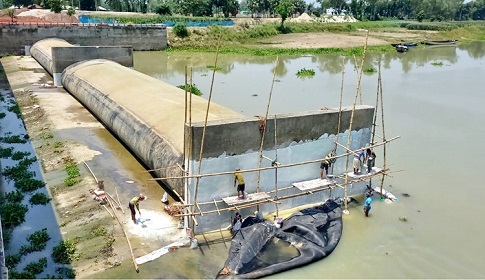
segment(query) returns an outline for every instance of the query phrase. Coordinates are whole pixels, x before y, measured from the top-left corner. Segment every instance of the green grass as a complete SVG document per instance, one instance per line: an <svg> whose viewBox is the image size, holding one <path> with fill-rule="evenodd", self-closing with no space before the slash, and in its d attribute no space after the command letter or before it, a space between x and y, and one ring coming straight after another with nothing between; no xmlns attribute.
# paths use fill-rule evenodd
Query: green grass
<svg viewBox="0 0 485 280"><path fill-rule="evenodd" d="M67 186L72 186L76 184L80 181L79 176L80 178L80 171L76 164L74 162L70 161L69 160L66 164L65 169L67 173L68 177L64 180L64 184Z"/></svg>

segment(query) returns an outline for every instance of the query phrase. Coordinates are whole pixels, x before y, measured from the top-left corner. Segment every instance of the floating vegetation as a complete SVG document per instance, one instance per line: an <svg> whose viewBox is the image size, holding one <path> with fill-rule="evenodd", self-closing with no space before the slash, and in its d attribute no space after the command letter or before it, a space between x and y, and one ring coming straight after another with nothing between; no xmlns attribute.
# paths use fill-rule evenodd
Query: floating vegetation
<svg viewBox="0 0 485 280"><path fill-rule="evenodd" d="M4 195L0 200L2 204L7 201L12 202L19 203L23 201L24 195L23 193L17 190L15 191L9 192Z"/></svg>
<svg viewBox="0 0 485 280"><path fill-rule="evenodd" d="M182 85L176 86L181 89L186 90L191 93L198 96L202 96L202 92L197 88L195 84L191 85L193 86L189 85Z"/></svg>
<svg viewBox="0 0 485 280"><path fill-rule="evenodd" d="M6 117L6 114L4 112L0 112L0 119L2 119Z"/></svg>
<svg viewBox="0 0 485 280"><path fill-rule="evenodd" d="M407 217L406 216L402 216L398 218L400 219L399 220L403 222L407 222Z"/></svg>
<svg viewBox="0 0 485 280"><path fill-rule="evenodd" d="M9 136L3 137L1 139L4 143L13 144L19 143L22 144L27 143L27 140L19 135L13 135Z"/></svg>
<svg viewBox="0 0 485 280"><path fill-rule="evenodd" d="M9 111L15 113L19 119L20 119L22 115L21 114L20 108L18 104L19 103L14 102L14 105L9 107L8 110Z"/></svg>
<svg viewBox="0 0 485 280"><path fill-rule="evenodd" d="M45 182L32 178L22 178L20 179L15 181L15 187L23 192L29 192L34 191L41 188L45 186Z"/></svg>
<svg viewBox="0 0 485 280"><path fill-rule="evenodd" d="M13 154L13 152L14 148L12 147L5 148L1 147L0 148L0 157L4 158L8 158L12 156Z"/></svg>
<svg viewBox="0 0 485 280"><path fill-rule="evenodd" d="M221 69L221 67L217 67L213 68L215 67L212 65L208 65L205 67L212 70L216 69L214 70L216 71L220 71Z"/></svg>
<svg viewBox="0 0 485 280"><path fill-rule="evenodd" d="M34 278L36 278L35 276L43 272L44 270L47 266L47 258L45 257L43 258L42 258L37 262L32 262L27 265L24 272L22 273L27 273L34 276Z"/></svg>
<svg viewBox="0 0 485 280"><path fill-rule="evenodd" d="M254 97L258 96L258 94L252 94L253 98Z"/></svg>
<svg viewBox="0 0 485 280"><path fill-rule="evenodd" d="M49 203L51 199L46 195L43 193L36 193L30 198L29 202L33 205L45 205Z"/></svg>
<svg viewBox="0 0 485 280"><path fill-rule="evenodd" d="M25 215L28 211L28 207L25 205L15 202L11 202L7 201L1 205L0 208L0 214L2 218L2 224L5 228L9 228L15 227L21 224L25 221Z"/></svg>
<svg viewBox="0 0 485 280"><path fill-rule="evenodd" d="M367 67L369 68L365 68L364 71L363 69L364 73L368 74L372 74L378 71L376 69L372 67Z"/></svg>
<svg viewBox="0 0 485 280"><path fill-rule="evenodd" d="M71 240L64 240L60 241L59 245L55 246L53 249L52 257L55 262L61 264L69 264L74 260L78 258L76 251L75 242Z"/></svg>
<svg viewBox="0 0 485 280"><path fill-rule="evenodd" d="M35 232L27 237L27 241L29 241L29 245L22 245L20 248L20 253L21 255L25 255L32 252L38 251L42 251L46 246L48 240L50 240L50 236L48 235L47 230L45 227L44 229Z"/></svg>
<svg viewBox="0 0 485 280"><path fill-rule="evenodd" d="M315 71L312 69L308 69L304 68L302 69L301 69L295 74L299 77L311 77L315 76Z"/></svg>
<svg viewBox="0 0 485 280"><path fill-rule="evenodd" d="M440 66L440 67L444 65L444 63L440 61L434 61L436 62L432 62L431 65L436 66Z"/></svg>
<svg viewBox="0 0 485 280"><path fill-rule="evenodd" d="M23 178L30 178L34 176L35 176L35 172L29 171L28 170L29 165L23 165L19 163L19 164L15 166L9 166L5 167L2 173L7 178L5 179L16 180L14 181L19 180Z"/></svg>
<svg viewBox="0 0 485 280"><path fill-rule="evenodd" d="M32 153L28 152L16 151L18 152L13 153L11 157L12 159L13 160L17 160L15 161L21 160L25 157L30 155Z"/></svg>
<svg viewBox="0 0 485 280"><path fill-rule="evenodd" d="M7 268L12 269L21 261L22 257L22 255L18 254L15 254L11 255L7 255L5 258L5 264Z"/></svg>

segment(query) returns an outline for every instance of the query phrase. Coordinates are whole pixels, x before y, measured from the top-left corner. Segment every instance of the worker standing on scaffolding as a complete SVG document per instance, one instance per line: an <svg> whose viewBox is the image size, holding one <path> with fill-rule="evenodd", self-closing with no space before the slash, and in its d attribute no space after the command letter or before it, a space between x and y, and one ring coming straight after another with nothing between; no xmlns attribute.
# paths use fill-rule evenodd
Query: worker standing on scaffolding
<svg viewBox="0 0 485 280"><path fill-rule="evenodd" d="M236 188L236 182L237 184L238 199L244 199L245 197L245 192L244 194L245 188L245 184L243 176L239 168L237 168L235 173L233 174L235 175L234 180L234 185Z"/></svg>
<svg viewBox="0 0 485 280"><path fill-rule="evenodd" d="M320 168L320 179L324 179L326 178L328 174L328 170L331 164L332 164L332 160L331 159L334 155L334 150L332 150L324 159L321 163ZM324 172L325 169L325 176L323 176Z"/></svg>
<svg viewBox="0 0 485 280"><path fill-rule="evenodd" d="M371 148L367 148L366 151L367 165L367 169L368 173L372 173L371 172L373 166L374 168L376 155L375 153Z"/></svg>
<svg viewBox="0 0 485 280"><path fill-rule="evenodd" d="M355 175L359 175L361 173L363 164L363 161L365 157L365 152L362 150L355 153L354 154L353 165L354 173Z"/></svg>

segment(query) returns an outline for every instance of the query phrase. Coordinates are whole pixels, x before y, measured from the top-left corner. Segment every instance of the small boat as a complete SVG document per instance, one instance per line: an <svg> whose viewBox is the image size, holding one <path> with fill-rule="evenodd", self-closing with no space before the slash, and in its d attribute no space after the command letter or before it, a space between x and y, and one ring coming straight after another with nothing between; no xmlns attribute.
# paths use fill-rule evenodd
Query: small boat
<svg viewBox="0 0 485 280"><path fill-rule="evenodd" d="M402 52L400 53L406 52L408 51L408 47L404 45L398 45L394 48L396 48L397 52Z"/></svg>
<svg viewBox="0 0 485 280"><path fill-rule="evenodd" d="M232 240L228 258L216 277L217 279L234 278L250 279L259 278L303 266L322 259L329 255L336 247L342 235L342 210L334 200L327 200L323 205L298 211L286 219L276 218L274 223L266 221L255 221L253 217L250 222L246 221L249 217L244 220L240 230L234 236Z"/></svg>
<svg viewBox="0 0 485 280"><path fill-rule="evenodd" d="M459 40L442 40L440 41L425 41L421 42L422 44L429 45L454 45Z"/></svg>
<svg viewBox="0 0 485 280"><path fill-rule="evenodd" d="M400 45L403 45L407 47L413 47L417 46L417 43L412 42L409 42L405 43L392 43L391 45L394 47L396 47Z"/></svg>

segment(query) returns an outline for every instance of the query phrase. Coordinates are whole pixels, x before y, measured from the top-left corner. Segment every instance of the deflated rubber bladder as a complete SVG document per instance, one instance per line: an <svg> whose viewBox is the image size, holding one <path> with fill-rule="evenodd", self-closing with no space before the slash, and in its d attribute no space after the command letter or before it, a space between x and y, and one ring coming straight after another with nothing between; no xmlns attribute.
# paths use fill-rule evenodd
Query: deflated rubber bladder
<svg viewBox="0 0 485 280"><path fill-rule="evenodd" d="M224 268L219 271L217 278L258 278L281 272L308 264L324 258L330 254L336 247L342 235L342 211L339 205L332 200L327 200L323 205L296 212L289 217L283 220L282 227L278 229L273 223L265 222L243 224L241 230L236 233L232 240L228 258L225 263Z"/></svg>

